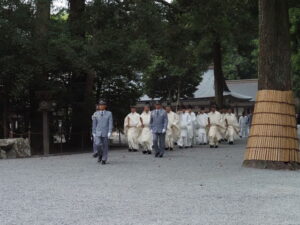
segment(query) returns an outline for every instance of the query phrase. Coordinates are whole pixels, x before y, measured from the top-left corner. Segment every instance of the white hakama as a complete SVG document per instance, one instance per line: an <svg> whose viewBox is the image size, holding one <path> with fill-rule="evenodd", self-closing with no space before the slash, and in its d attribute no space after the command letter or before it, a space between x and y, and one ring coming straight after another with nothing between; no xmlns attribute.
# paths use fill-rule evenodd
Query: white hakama
<svg viewBox="0 0 300 225"><path fill-rule="evenodd" d="M208 119L208 115L206 113L202 113L197 116L197 123L199 127L198 126L197 133L197 144L207 144L207 131Z"/></svg>
<svg viewBox="0 0 300 225"><path fill-rule="evenodd" d="M143 112L140 117L140 122L141 132L138 140L144 151L151 152L152 150L153 140L153 136L150 127L150 122L151 114L150 110L147 114L147 112Z"/></svg>
<svg viewBox="0 0 300 225"><path fill-rule="evenodd" d="M234 141L235 140L239 138L238 134L239 132L239 125L236 117L235 114L231 113L230 114L226 114L225 120L227 121L226 135L226 139L227 139L229 143L233 143Z"/></svg>
<svg viewBox="0 0 300 225"><path fill-rule="evenodd" d="M222 137L220 133L220 128L225 128L223 127L222 126L221 119L221 115L219 112L215 111L216 112L211 112L208 114L209 122L210 125L208 134L209 138L209 142L210 146L218 146L218 141L222 139Z"/></svg>
<svg viewBox="0 0 300 225"><path fill-rule="evenodd" d="M240 136L244 138L247 137L248 137L249 124L248 120L249 122L248 116L241 116L239 119L240 132Z"/></svg>
<svg viewBox="0 0 300 225"><path fill-rule="evenodd" d="M166 138L165 147L168 148L173 149L174 147L174 141L175 143L178 139L180 135L179 120L179 116L175 113L172 111L171 110L168 114L168 125L166 133Z"/></svg>
<svg viewBox="0 0 300 225"><path fill-rule="evenodd" d="M181 147L188 147L188 127L192 122L191 118L189 114L185 112L186 113L181 113L179 117L180 131L180 137L177 143Z"/></svg>
<svg viewBox="0 0 300 225"><path fill-rule="evenodd" d="M124 127L125 135L127 136L128 144L130 150L139 150L138 139L140 132L140 130L138 126L140 122L140 115L137 113L129 113L125 118L124 123Z"/></svg>

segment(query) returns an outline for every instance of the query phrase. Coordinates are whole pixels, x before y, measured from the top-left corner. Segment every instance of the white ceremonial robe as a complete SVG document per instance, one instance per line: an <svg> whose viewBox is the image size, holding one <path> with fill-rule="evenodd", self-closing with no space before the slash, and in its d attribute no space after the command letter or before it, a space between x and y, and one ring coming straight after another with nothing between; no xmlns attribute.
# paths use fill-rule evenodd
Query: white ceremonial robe
<svg viewBox="0 0 300 225"><path fill-rule="evenodd" d="M221 136L221 140L226 139L226 124L225 120L227 113L220 113L221 117L220 123L221 125L219 128L219 132Z"/></svg>
<svg viewBox="0 0 300 225"><path fill-rule="evenodd" d="M178 141L178 145L181 147L188 147L188 127L192 122L190 115L186 112L185 113L181 113L179 118L180 128L180 137Z"/></svg>
<svg viewBox="0 0 300 225"><path fill-rule="evenodd" d="M197 117L197 121L199 128L197 130L197 143L200 144L207 144L207 131L208 119L208 115L205 113L201 114L200 113Z"/></svg>
<svg viewBox="0 0 300 225"><path fill-rule="evenodd" d="M189 136L188 141L188 146L191 146L196 144L196 139L197 117L195 113L194 112L190 112L192 113L189 113L192 122L190 126L188 126L188 131L189 135L187 136Z"/></svg>
<svg viewBox="0 0 300 225"><path fill-rule="evenodd" d="M241 116L239 119L240 132L240 136L244 138L247 137L248 137L249 124L248 123L248 116Z"/></svg>
<svg viewBox="0 0 300 225"><path fill-rule="evenodd" d="M169 111L171 112L167 113L168 119L168 125L166 133L166 138L165 147L168 148L174 148L174 141L175 143L178 139L180 135L179 120L179 116L175 113L173 111Z"/></svg>
<svg viewBox="0 0 300 225"><path fill-rule="evenodd" d="M221 114L217 111L213 112L215 113L211 112L208 115L208 116L210 124L208 136L209 136L209 144L212 146L218 146L218 143L221 138L222 140L222 136L220 134L220 128L224 128L222 127Z"/></svg>
<svg viewBox="0 0 300 225"><path fill-rule="evenodd" d="M138 141L139 133L140 130L138 126L140 122L140 115L137 113L130 113L125 117L124 124L124 130L127 137L129 148L130 149L134 150L138 150L139 148Z"/></svg>
<svg viewBox="0 0 300 225"><path fill-rule="evenodd" d="M149 111L148 113L144 112L141 114L140 118L141 122L140 120L141 133L139 137L139 143L145 151L152 151L153 140L153 136L150 128L150 124L151 112Z"/></svg>
<svg viewBox="0 0 300 225"><path fill-rule="evenodd" d="M238 133L239 135L239 124L235 115L236 114L231 113L230 114L226 114L225 120L227 121L226 136L226 140L227 138L228 142L234 142L234 140L239 138Z"/></svg>

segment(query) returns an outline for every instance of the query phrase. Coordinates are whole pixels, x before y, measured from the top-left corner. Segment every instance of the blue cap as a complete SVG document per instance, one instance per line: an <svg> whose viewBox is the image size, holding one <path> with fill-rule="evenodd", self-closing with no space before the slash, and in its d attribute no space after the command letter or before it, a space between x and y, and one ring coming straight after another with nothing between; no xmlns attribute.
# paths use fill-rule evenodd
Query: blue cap
<svg viewBox="0 0 300 225"><path fill-rule="evenodd" d="M98 104L101 105L107 105L106 101L102 100L99 100Z"/></svg>

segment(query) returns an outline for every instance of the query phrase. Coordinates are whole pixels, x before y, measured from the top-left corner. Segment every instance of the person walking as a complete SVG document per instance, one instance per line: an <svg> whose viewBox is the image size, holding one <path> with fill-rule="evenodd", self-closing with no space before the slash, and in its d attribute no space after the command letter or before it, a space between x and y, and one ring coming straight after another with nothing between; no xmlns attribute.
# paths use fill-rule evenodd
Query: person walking
<svg viewBox="0 0 300 225"><path fill-rule="evenodd" d="M233 144L235 139L238 139L239 129L239 124L235 114L233 112L231 108L230 109L229 107L228 112L225 117L226 127L226 138L229 144Z"/></svg>
<svg viewBox="0 0 300 225"><path fill-rule="evenodd" d="M176 142L180 134L179 123L179 119L178 115L174 112L173 112L171 107L169 104L167 107L166 105L166 110L168 117L168 125L166 133L166 140L165 144L166 146L166 150L168 150L172 151L174 148L174 142Z"/></svg>
<svg viewBox="0 0 300 225"><path fill-rule="evenodd" d="M111 135L113 127L113 117L111 112L106 110L107 106L106 102L102 100L100 100L98 106L99 104L99 110L94 113L92 117L92 132L93 138L95 145L98 150L98 163L102 162L103 165L106 164L108 158L109 144L109 138Z"/></svg>
<svg viewBox="0 0 300 225"><path fill-rule="evenodd" d="M124 122L124 130L127 137L128 143L128 151L131 152L137 152L139 148L139 144L138 140L140 132L140 127L138 126L140 123L140 113L139 115L136 111L136 107L135 106L131 106L131 112L125 117Z"/></svg>
<svg viewBox="0 0 300 225"><path fill-rule="evenodd" d="M211 107L211 111L208 115L208 120L209 134L208 132L209 142L210 148L218 148L218 144L222 137L221 138L220 131L220 127L222 127L222 125L221 114L217 111L216 110L216 105L212 105Z"/></svg>
<svg viewBox="0 0 300 225"><path fill-rule="evenodd" d="M240 132L240 136L241 138L245 138L248 137L249 124L249 120L247 115L245 111L244 111L242 115L239 119Z"/></svg>
<svg viewBox="0 0 300 225"><path fill-rule="evenodd" d="M152 131L153 137L153 147L155 151L155 157L161 157L161 159L164 155L165 147L165 135L167 130L168 122L168 117L166 112L162 107L161 103L158 100L155 105L155 111L154 109L151 113L150 122L150 127Z"/></svg>
<svg viewBox="0 0 300 225"><path fill-rule="evenodd" d="M201 107L201 110L197 117L197 121L199 126L198 130L197 143L201 145L206 145L208 141L207 136L207 131L206 131L208 123L208 116L205 112L205 111L204 107Z"/></svg>
<svg viewBox="0 0 300 225"><path fill-rule="evenodd" d="M139 137L139 142L143 149L143 154L149 153L147 154L152 154L152 147L153 141L152 134L150 128L150 119L151 115L150 108L147 104L144 108L144 110L140 117L140 127L142 128L141 133Z"/></svg>

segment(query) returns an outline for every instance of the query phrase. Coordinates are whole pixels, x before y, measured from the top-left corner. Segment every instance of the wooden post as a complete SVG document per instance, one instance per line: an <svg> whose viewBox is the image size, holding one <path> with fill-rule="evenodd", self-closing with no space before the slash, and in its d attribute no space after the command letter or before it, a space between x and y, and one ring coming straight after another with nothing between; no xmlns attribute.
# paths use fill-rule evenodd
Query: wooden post
<svg viewBox="0 0 300 225"><path fill-rule="evenodd" d="M43 152L45 156L49 155L49 130L48 117L48 113L47 111L43 111Z"/></svg>

